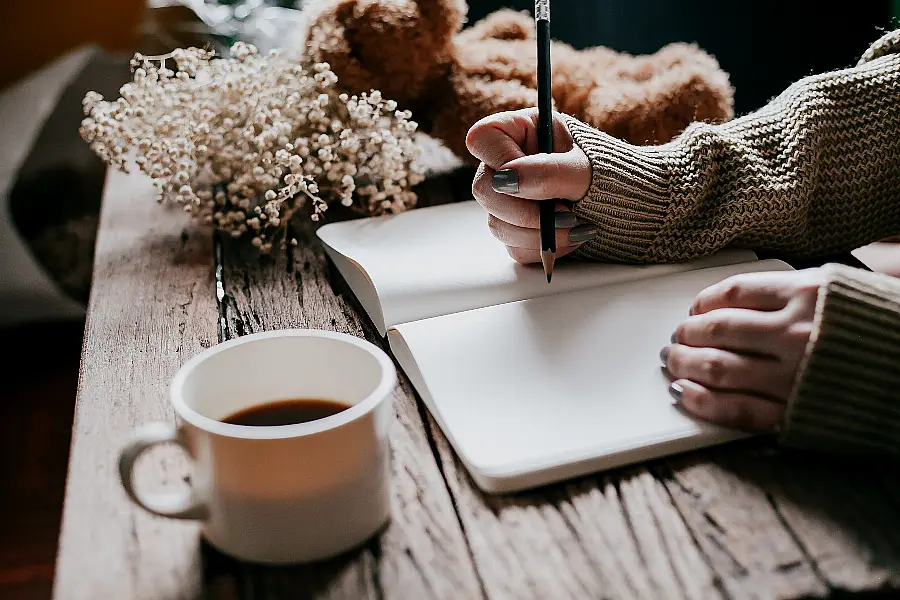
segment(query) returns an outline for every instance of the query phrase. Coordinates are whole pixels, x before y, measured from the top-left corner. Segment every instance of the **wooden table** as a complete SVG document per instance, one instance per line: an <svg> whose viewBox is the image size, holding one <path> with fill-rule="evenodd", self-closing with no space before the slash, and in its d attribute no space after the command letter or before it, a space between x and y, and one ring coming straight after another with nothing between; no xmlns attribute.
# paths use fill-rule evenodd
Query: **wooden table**
<svg viewBox="0 0 900 600"><path fill-rule="evenodd" d="M188 358L225 337L278 328L311 327L346 332L382 343L332 275L310 226L297 231L299 246L263 265L227 246L220 265L226 289L221 305L217 304L213 246L209 236L189 225L183 215L157 206L147 180L114 172L109 175L102 212L85 340L55 587L56 599L113 600L200 598L494 599L683 598L802 598L857 592L900 592L900 469L896 463L855 463L779 450L756 439L579 479L523 494L490 497L479 492L404 375L394 398L396 419L392 432L393 472L393 521L387 530L364 547L332 561L303 568L269 568L237 563L209 549L200 541L196 524L152 517L127 501L116 474L117 452L133 427L150 420L175 420L167 398L167 381ZM179 453L159 450L138 466L139 483L180 486L190 470ZM471 171L436 172L421 187L422 204L445 202L469 193Z"/></svg>

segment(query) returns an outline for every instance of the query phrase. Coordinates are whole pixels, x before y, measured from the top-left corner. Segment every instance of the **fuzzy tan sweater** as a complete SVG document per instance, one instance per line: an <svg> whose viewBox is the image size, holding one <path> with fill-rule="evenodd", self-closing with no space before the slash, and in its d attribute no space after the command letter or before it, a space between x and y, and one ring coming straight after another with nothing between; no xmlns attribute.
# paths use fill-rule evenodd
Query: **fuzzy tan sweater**
<svg viewBox="0 0 900 600"><path fill-rule="evenodd" d="M568 130L592 162L592 182L588 194L573 208L578 216L599 226L602 234L576 251L574 257L632 262L668 262L692 259L728 246L773 251L782 256L801 258L847 251L900 232L900 30L887 34L873 44L854 67L801 79L757 112L720 124L694 123L669 144L639 147L618 140L567 116ZM838 265L827 265L828 281L820 291L815 326L795 389L788 403L782 437L785 444L807 448L847 451L879 451L900 454L900 280Z"/></svg>

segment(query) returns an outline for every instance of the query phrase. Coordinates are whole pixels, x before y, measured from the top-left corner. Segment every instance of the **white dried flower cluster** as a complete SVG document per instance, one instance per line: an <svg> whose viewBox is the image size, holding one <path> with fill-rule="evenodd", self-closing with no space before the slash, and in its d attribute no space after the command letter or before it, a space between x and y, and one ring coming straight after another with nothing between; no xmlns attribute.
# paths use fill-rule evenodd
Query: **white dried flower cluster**
<svg viewBox="0 0 900 600"><path fill-rule="evenodd" d="M336 91L337 78L326 62L307 68L276 50L262 56L251 44L236 43L227 59L198 48L178 49L165 56L151 57L136 55L132 61L134 80L122 86L118 100L106 101L94 91L85 95L81 136L104 161L126 171L131 160L160 188L160 200L180 203L186 211L236 238L247 235L260 251L268 253L276 239L284 240L289 220L304 206L315 221L331 202L339 202L369 216L413 208L417 198L411 187L423 180L424 172L418 161L420 150L412 137L417 127L408 111L398 111L395 101L384 99L378 91L349 97Z"/></svg>

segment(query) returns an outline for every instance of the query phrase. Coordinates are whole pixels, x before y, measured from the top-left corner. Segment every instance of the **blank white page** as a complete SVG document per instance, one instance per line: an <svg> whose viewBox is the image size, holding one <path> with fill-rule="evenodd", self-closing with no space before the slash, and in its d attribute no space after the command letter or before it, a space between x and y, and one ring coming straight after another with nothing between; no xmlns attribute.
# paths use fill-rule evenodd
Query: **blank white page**
<svg viewBox="0 0 900 600"><path fill-rule="evenodd" d="M391 349L478 485L487 491L513 491L742 437L739 433L696 421L673 406L658 356L676 326L686 317L694 297L704 288L731 275L754 270L791 270L781 261L766 260L750 264L717 267L660 278L501 305L399 325L388 333Z"/></svg>
<svg viewBox="0 0 900 600"><path fill-rule="evenodd" d="M328 224L318 230L318 237L382 335L393 325L430 317L519 300L710 266L755 261L757 256L750 250L728 250L688 263L656 265L603 264L562 259L558 261L549 286L540 265L523 266L513 261L488 229L486 212L475 200L417 209L394 215Z"/></svg>

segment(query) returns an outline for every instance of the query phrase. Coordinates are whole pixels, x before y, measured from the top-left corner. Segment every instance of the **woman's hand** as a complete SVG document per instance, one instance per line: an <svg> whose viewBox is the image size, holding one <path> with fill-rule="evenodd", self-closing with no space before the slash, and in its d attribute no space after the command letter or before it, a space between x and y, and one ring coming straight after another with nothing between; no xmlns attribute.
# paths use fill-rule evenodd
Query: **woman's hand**
<svg viewBox="0 0 900 600"><path fill-rule="evenodd" d="M579 200L586 194L591 182L591 168L587 156L574 142L558 113L553 114L554 154L537 154L537 109L525 109L498 113L480 120L469 130L466 140L468 150L481 162L473 182L473 196L489 213L488 223L492 234L505 245L511 257L521 263L540 262L539 201L556 202L557 258L569 253L583 243L597 236L599 230L594 225L580 224L565 202Z"/></svg>
<svg viewBox="0 0 900 600"><path fill-rule="evenodd" d="M785 405L792 391L812 329L819 288L824 281L824 274L819 268L797 271L745 274L731 277L702 291L694 301L689 317L680 324L672 336L673 344L663 349L661 359L672 380L669 392L687 412L699 418L722 425L748 431L775 431L782 425Z"/></svg>

